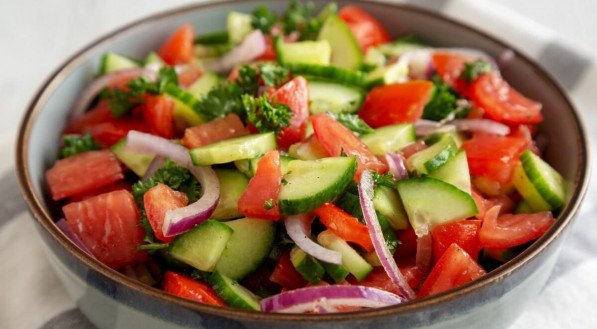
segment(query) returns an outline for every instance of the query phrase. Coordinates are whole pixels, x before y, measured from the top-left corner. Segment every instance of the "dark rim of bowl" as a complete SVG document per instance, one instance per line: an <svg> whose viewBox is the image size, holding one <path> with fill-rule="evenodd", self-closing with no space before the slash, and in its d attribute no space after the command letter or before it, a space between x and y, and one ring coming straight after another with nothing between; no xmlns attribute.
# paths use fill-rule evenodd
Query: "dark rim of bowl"
<svg viewBox="0 0 597 329"><path fill-rule="evenodd" d="M160 290L143 284L109 268L80 250L61 232L44 206L42 200L34 192L29 171L28 151L30 134L36 118L53 90L81 63L86 60L97 45L104 43L124 32L140 25L163 19L193 10L201 10L243 2L251 2L251 0L235 0L217 1L213 0L206 3L186 6L165 11L134 21L103 36L86 46L66 60L43 84L30 103L20 125L15 152L17 174L25 199L38 223L61 245L87 266L106 277L133 290L137 290L152 297L178 305L201 313L205 312L227 317L260 321L322 321L355 320L405 313L429 306L441 304L475 291L485 286L502 280L524 266L544 250L564 229L572 220L586 192L589 180L589 165L588 140L585 129L573 104L558 82L535 62L501 40L467 25L431 11L409 5L384 3L379 1L354 0L350 2L366 6L370 4L391 8L399 7L404 10L432 17L477 34L508 49L513 49L517 56L536 72L537 76L553 87L572 110L572 114L577 131L576 142L579 147L577 174L574 180L574 192L555 225L545 234L512 260L474 281L460 287L420 300L415 300L398 305L349 313L321 314L291 314L254 312L228 307L216 307L195 302L164 293Z"/></svg>

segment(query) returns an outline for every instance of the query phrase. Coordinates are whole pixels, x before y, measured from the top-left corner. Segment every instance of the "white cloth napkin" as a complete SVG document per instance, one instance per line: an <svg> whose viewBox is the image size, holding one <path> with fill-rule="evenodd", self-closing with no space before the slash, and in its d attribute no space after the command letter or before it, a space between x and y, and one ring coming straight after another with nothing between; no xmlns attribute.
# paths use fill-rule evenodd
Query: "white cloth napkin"
<svg viewBox="0 0 597 329"><path fill-rule="evenodd" d="M41 242L34 230L31 218L22 199L13 167L13 145L18 123L27 103L43 80L69 55L92 40L117 27L160 10L199 1L177 0L166 1L152 0L89 0L85 1L67 0L41 1L0 1L0 40L3 46L0 52L0 152L3 156L0 165L0 261L2 267L0 274L0 328L93 328L66 293L47 263ZM494 1L482 0L403 0L398 2L406 2L438 11L508 41L527 55L538 60L561 81L579 107L589 131L597 133L597 112L593 107L597 102L597 71L595 50L563 39L557 32L558 25L543 26L533 22L527 17L507 9ZM528 307L511 328L594 328L597 324L597 238L596 204L597 184L592 183L587 197L563 249L555 270L543 292ZM565 14L566 7L581 0L556 4L535 0L539 10L561 10ZM564 22L566 31L574 31L574 20L569 17ZM591 19L591 13L587 13L583 19Z"/></svg>

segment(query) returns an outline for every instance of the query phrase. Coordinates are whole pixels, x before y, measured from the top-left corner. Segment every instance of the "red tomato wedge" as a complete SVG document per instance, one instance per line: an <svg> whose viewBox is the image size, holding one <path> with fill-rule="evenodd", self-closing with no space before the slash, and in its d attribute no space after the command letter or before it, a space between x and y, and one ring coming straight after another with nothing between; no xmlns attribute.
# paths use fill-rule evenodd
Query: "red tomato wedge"
<svg viewBox="0 0 597 329"><path fill-rule="evenodd" d="M381 289L401 296L401 292L391 280L383 268L378 266L373 269L363 280L359 281L355 278L351 276L347 277L347 281L351 284ZM412 289L417 289L422 281L422 274L415 266L409 265L411 266L399 266L399 269Z"/></svg>
<svg viewBox="0 0 597 329"><path fill-rule="evenodd" d="M486 273L470 256L470 255L455 243L452 243L446 250L435 265L420 289L417 297L422 298L461 286L478 278Z"/></svg>
<svg viewBox="0 0 597 329"><path fill-rule="evenodd" d="M272 220L279 220L280 214L278 204L278 196L280 191L282 175L280 167L280 159L278 150L272 150L265 154L258 162L256 173L250 180L245 190L238 201L238 208L239 212L248 217Z"/></svg>
<svg viewBox="0 0 597 329"><path fill-rule="evenodd" d="M499 207L494 207L487 211L483 224L479 232L480 243L483 247L494 248L507 248L517 246L535 240L544 234L555 222L553 215L548 211L531 214L509 214L499 215Z"/></svg>
<svg viewBox="0 0 597 329"><path fill-rule="evenodd" d="M266 35L265 38L265 43L266 45L265 50L262 55L258 58L258 60L267 61L275 61L277 60L277 56L274 45L273 37L270 35Z"/></svg>
<svg viewBox="0 0 597 329"><path fill-rule="evenodd" d="M192 65L184 65L179 72L177 72L178 81L181 86L186 89L195 82L198 78L202 76L203 72L199 67Z"/></svg>
<svg viewBox="0 0 597 329"><path fill-rule="evenodd" d="M146 260L146 254L137 250L138 246L143 243L143 232L140 225L139 213L132 194L124 189L92 197L83 201L71 203L63 207L63 211L70 228L96 258L106 265L115 269L141 261Z"/></svg>
<svg viewBox="0 0 597 329"><path fill-rule="evenodd" d="M394 253L394 257L397 262L403 262L412 258L413 260L416 255L417 247L417 236L411 225L407 229L396 231L397 237L400 242L397 246Z"/></svg>
<svg viewBox="0 0 597 329"><path fill-rule="evenodd" d="M95 141L104 147L108 147L116 143L125 137L129 131L134 130L145 132L148 132L148 127L143 122L131 119L113 119L113 120L90 125L84 128L85 133L90 133Z"/></svg>
<svg viewBox="0 0 597 329"><path fill-rule="evenodd" d="M518 162L520 156L526 148L527 142L524 138L507 136L508 137L484 134L475 134L472 139L465 141L462 147L466 152L469 168L472 175L485 177L506 186L511 182L512 173L514 168Z"/></svg>
<svg viewBox="0 0 597 329"><path fill-rule="evenodd" d="M94 124L115 120L110 109L107 101L103 100L98 103L94 108L87 112L79 116L75 117L70 121L62 133L66 134L83 134L86 128Z"/></svg>
<svg viewBox="0 0 597 329"><path fill-rule="evenodd" d="M465 80L460 78L466 62L474 62L475 58L461 54L446 52L435 52L432 56L432 62L436 72L442 79L444 81L451 86L458 92L466 96L468 95L469 84Z"/></svg>
<svg viewBox="0 0 597 329"><path fill-rule="evenodd" d="M367 169L379 172L383 172L387 171L387 165L374 156L363 142L347 128L328 115L324 113L311 116L311 120L315 135L319 143L329 155L335 157L339 156L343 153L357 158L358 164L357 177L359 177L362 170Z"/></svg>
<svg viewBox="0 0 597 329"><path fill-rule="evenodd" d="M429 81L413 81L405 83L393 84L377 87L370 91L359 113L359 115L366 123L375 128L402 122L414 122L421 118L425 106L430 99L433 89L433 84Z"/></svg>
<svg viewBox="0 0 597 329"><path fill-rule="evenodd" d="M169 65L185 64L191 61L193 57L194 27L190 24L184 24L177 29L174 33L161 47L158 51L159 56Z"/></svg>
<svg viewBox="0 0 597 329"><path fill-rule="evenodd" d="M112 184L96 189L91 192L87 194L77 195L72 197L67 200L70 202L75 202L82 201L87 199L98 195L115 191L120 190L126 190L130 192L132 189L131 184L125 181L118 181Z"/></svg>
<svg viewBox="0 0 597 329"><path fill-rule="evenodd" d="M360 46L363 53L365 53L371 47L386 43L390 41L390 36L383 26L374 18L366 12L358 7L349 5L344 7L339 11L338 15L349 27L352 33L355 37Z"/></svg>
<svg viewBox="0 0 597 329"><path fill-rule="evenodd" d="M224 306L224 303L213 289L208 284L192 278L186 275L175 273L176 272L167 271L164 275L162 283L162 287L164 291L170 294L205 304L220 306Z"/></svg>
<svg viewBox="0 0 597 329"><path fill-rule="evenodd" d="M286 104L294 114L290 120L290 125L282 130L277 137L278 146L282 149L286 150L291 145L304 139L306 131L307 121L309 114L309 95L307 82L303 77L298 76L283 85L279 88L270 92L270 99L276 104Z"/></svg>
<svg viewBox="0 0 597 329"><path fill-rule="evenodd" d="M512 125L521 124L533 124L541 122L543 119L541 112L542 104L524 96L514 89L504 80L498 75L494 73L489 73L481 76L474 81L471 87L471 97L475 104L484 109L486 116L493 120Z"/></svg>
<svg viewBox="0 0 597 329"><path fill-rule="evenodd" d="M152 95L148 95L143 98L145 99L143 116L145 122L153 134L169 139L174 138L174 125L173 116L175 104L173 100L167 96L159 95L154 96Z"/></svg>
<svg viewBox="0 0 597 329"><path fill-rule="evenodd" d="M356 243L368 252L375 251L369 234L368 228L356 218L345 212L345 211L331 203L328 202L317 208L312 213L319 217L321 223L337 235L337 236L346 241Z"/></svg>
<svg viewBox="0 0 597 329"><path fill-rule="evenodd" d="M433 240L433 253L434 263L437 263L443 254L452 243L458 244L464 251L468 253L471 258L476 261L481 248L479 240L479 230L481 226L481 220L467 220L465 219L457 221L443 224L434 227L431 232Z"/></svg>
<svg viewBox="0 0 597 329"><path fill-rule="evenodd" d="M289 252L284 252L278 260L274 270L270 276L270 281L278 284L285 289L295 289L303 287L308 283L302 276L294 267L290 259Z"/></svg>
<svg viewBox="0 0 597 329"><path fill-rule="evenodd" d="M176 191L164 184L160 183L148 190L143 196L144 206L146 213L148 219L157 239L167 243L172 241L175 237L165 237L163 233L163 227L165 215L167 211L183 207L188 205L188 198L186 194L182 192Z"/></svg>
<svg viewBox="0 0 597 329"><path fill-rule="evenodd" d="M248 129L243 124L240 118L235 114L228 114L227 116L217 119L186 129L183 137L182 142L187 148L194 148L220 141L232 138L244 136L249 134Z"/></svg>
<svg viewBox="0 0 597 329"><path fill-rule="evenodd" d="M68 197L87 194L92 192L97 189L104 187L124 178L123 172L120 163L112 152L105 150L98 151L90 151L59 160L46 173L46 180L54 200L59 200Z"/></svg>

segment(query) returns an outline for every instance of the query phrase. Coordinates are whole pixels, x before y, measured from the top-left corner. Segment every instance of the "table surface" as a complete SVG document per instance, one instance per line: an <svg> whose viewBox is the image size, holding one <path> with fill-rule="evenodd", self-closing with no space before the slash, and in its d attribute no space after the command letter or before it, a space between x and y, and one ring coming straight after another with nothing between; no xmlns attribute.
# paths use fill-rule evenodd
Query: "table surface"
<svg viewBox="0 0 597 329"><path fill-rule="evenodd" d="M0 184L8 182L16 187L16 180L12 174L14 141L17 125L28 102L36 90L54 69L68 56L92 40L128 22L161 10L199 1L177 0L164 1L154 0L89 0L85 1L71 0L37 1L31 0L0 1L0 42L3 46L0 52L0 151L5 161L0 161ZM52 304L65 311L74 307L49 269L40 250L41 245L34 235L26 213L8 215L19 220L0 220L0 250L32 249L31 254L24 258L6 256L6 252L0 256L4 268L17 272L19 267L39 269L37 273L18 273L23 278L17 285L10 283L12 274L0 273L0 289L3 293L0 299L0 323L9 323L11 328L37 328L54 315L34 312L31 306L20 307L8 300L18 301L19 295L26 291L36 297L38 303ZM597 289L587 275L597 276L597 259L593 257L589 259L580 259L572 266L556 268L557 273L542 294L515 324L515 328L541 327L546 328L594 328L597 320L594 310L597 306ZM494 4L500 4L518 13L517 19L523 19L525 24L544 27L588 53L597 54L597 21L594 16L597 11L597 0L570 0L566 1L546 0L492 0ZM572 250L583 243L595 246L594 242L567 241L567 248ZM595 210L592 201L590 206L585 205L580 217L587 217ZM19 199L15 192L1 190L2 195ZM574 253L564 251L562 255L568 257L576 257ZM558 318L549 316L557 310ZM575 230L580 230L577 223Z"/></svg>

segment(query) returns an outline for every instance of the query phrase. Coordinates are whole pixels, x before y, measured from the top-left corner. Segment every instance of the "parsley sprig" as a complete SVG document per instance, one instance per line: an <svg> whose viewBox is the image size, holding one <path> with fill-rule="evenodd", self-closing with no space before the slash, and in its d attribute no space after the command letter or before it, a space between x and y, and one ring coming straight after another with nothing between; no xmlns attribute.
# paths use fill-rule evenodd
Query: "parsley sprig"
<svg viewBox="0 0 597 329"><path fill-rule="evenodd" d="M242 98L243 105L247 116L247 121L254 125L261 133L272 131L278 133L284 128L290 126L290 119L292 116L292 112L288 106L283 104L272 105L266 95L256 98L250 95L244 94Z"/></svg>
<svg viewBox="0 0 597 329"><path fill-rule="evenodd" d="M99 149L100 145L94 140L90 133L88 133L81 136L75 135L65 135L63 138L63 146L59 152L59 158L65 158L85 152Z"/></svg>

